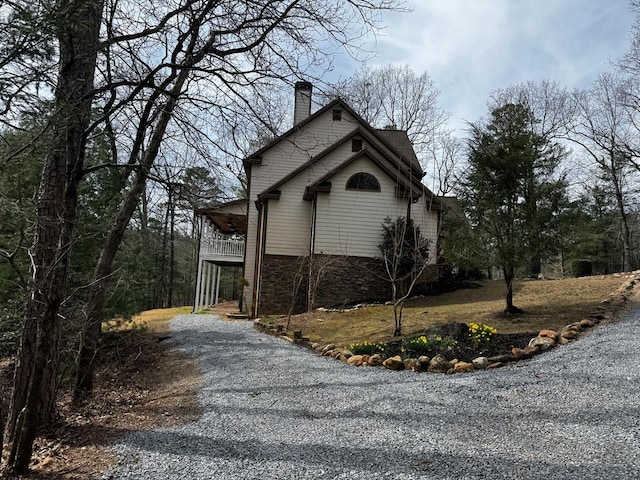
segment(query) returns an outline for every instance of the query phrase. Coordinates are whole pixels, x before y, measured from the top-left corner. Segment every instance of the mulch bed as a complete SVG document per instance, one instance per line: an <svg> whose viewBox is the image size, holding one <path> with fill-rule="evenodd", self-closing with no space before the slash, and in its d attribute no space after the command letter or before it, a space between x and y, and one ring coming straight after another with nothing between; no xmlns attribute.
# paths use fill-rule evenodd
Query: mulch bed
<svg viewBox="0 0 640 480"><path fill-rule="evenodd" d="M456 345L444 350L431 350L427 352L412 352L402 351L402 342L397 341L386 344L385 353L385 357L399 355L404 358L426 355L432 357L438 354L442 354L449 360L457 359L461 361L469 362L478 357L490 357L505 354L510 354L513 347L523 348L527 346L532 338L537 337L537 332L525 333L503 334L494 334L489 342L479 347L475 345L470 341L465 338L458 338Z"/></svg>

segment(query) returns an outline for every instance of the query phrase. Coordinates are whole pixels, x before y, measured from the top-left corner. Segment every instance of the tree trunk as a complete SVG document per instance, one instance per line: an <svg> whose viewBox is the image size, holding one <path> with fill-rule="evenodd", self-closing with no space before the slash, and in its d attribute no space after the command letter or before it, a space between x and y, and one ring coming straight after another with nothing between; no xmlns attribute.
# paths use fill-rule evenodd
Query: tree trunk
<svg viewBox="0 0 640 480"><path fill-rule="evenodd" d="M87 130L90 121L92 92L103 4L102 0L59 0L56 6L60 64L58 80L55 93L56 113L52 120L52 139L43 169L37 208L36 232L30 254L32 266L22 340L14 375L14 383L7 427L7 438L11 445L7 466L11 473L21 475L28 470L33 444L37 431L51 419L54 407L57 375L60 328L60 308L65 295L71 239L76 217L78 186L82 176Z"/></svg>
<svg viewBox="0 0 640 480"><path fill-rule="evenodd" d="M623 256L622 269L625 273L631 271L635 268L635 262L633 256L633 251L631 237L631 232L629 227L627 215L622 197L622 194L616 193L618 207L622 229Z"/></svg>
<svg viewBox="0 0 640 480"><path fill-rule="evenodd" d="M167 204L167 207L161 229L161 246L160 250L157 254L156 263L157 267L156 274L156 280L154 306L156 308L164 308L166 305L166 297L165 295L167 278L166 269L167 253L169 220L169 207Z"/></svg>
<svg viewBox="0 0 640 480"><path fill-rule="evenodd" d="M93 388L94 369L101 324L103 320L103 310L108 280L112 273L113 262L118 249L130 220L137 207L144 192L149 172L158 153L161 142L176 105L179 95L188 76L188 69L180 72L166 103L162 108L162 113L149 144L145 151L131 186L104 243L94 275L86 310L87 314L81 340L80 354L78 358L77 371L74 392L74 403L80 403Z"/></svg>
<svg viewBox="0 0 640 480"><path fill-rule="evenodd" d="M505 282L507 287L506 298L506 304L505 313L509 314L518 313L522 311L518 307L514 306L513 299L513 283L515 276L515 267L509 267L507 268L503 268L503 273L505 278Z"/></svg>
<svg viewBox="0 0 640 480"><path fill-rule="evenodd" d="M2 436L3 436L5 419L2 402L0 402L0 468L1 468L3 456L3 448L4 444Z"/></svg>
<svg viewBox="0 0 640 480"><path fill-rule="evenodd" d="M171 189L169 198L170 208L170 239L169 246L170 250L169 255L169 276L168 281L167 304L168 309L173 307L174 282L175 270L175 203L173 192Z"/></svg>

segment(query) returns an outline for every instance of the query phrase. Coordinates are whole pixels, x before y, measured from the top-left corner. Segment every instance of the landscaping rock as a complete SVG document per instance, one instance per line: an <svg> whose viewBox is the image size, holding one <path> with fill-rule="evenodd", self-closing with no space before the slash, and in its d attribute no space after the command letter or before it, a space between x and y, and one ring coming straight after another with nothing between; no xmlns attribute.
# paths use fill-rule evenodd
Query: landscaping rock
<svg viewBox="0 0 640 480"><path fill-rule="evenodd" d="M423 370L425 370L428 368L430 360L431 360L430 357L424 355L419 357L418 356L418 361L419 361Z"/></svg>
<svg viewBox="0 0 640 480"><path fill-rule="evenodd" d="M529 347L537 347L541 350L546 350L555 346L557 341L553 338L547 337L541 337L539 336L532 339L529 344Z"/></svg>
<svg viewBox="0 0 640 480"><path fill-rule="evenodd" d="M595 326L595 322L593 320L587 319L581 319L579 323L582 328L590 328Z"/></svg>
<svg viewBox="0 0 640 480"><path fill-rule="evenodd" d="M565 326L562 330L562 332L570 330L577 332L579 332L583 329L582 328L579 323L573 323L575 324L570 324Z"/></svg>
<svg viewBox="0 0 640 480"><path fill-rule="evenodd" d="M516 347L512 348L512 354L518 359L526 359L530 358L540 351L538 347L531 347L529 346L522 349Z"/></svg>
<svg viewBox="0 0 640 480"><path fill-rule="evenodd" d="M383 357L379 354L373 354L369 359L367 363L371 366L378 366L382 365L384 360Z"/></svg>
<svg viewBox="0 0 640 480"><path fill-rule="evenodd" d="M499 355L487 358L490 364L495 363L506 363L511 362L516 360L515 356L511 354L502 354L504 355Z"/></svg>
<svg viewBox="0 0 640 480"><path fill-rule="evenodd" d="M357 366L361 366L363 362L363 356L361 355L352 355L352 356L348 358L346 363L349 365Z"/></svg>
<svg viewBox="0 0 640 480"><path fill-rule="evenodd" d="M336 348L334 344L329 344L325 346L322 351L322 355L324 355L328 352L333 350Z"/></svg>
<svg viewBox="0 0 640 480"><path fill-rule="evenodd" d="M492 369L499 368L504 366L504 363L502 362L491 362L487 367L487 369Z"/></svg>
<svg viewBox="0 0 640 480"><path fill-rule="evenodd" d="M352 358L353 354L350 350L345 349L344 351L343 349L340 355L340 360L345 361L347 361L351 356Z"/></svg>
<svg viewBox="0 0 640 480"><path fill-rule="evenodd" d="M321 344L316 342L312 342L314 343L311 343L310 348L314 350L321 346Z"/></svg>
<svg viewBox="0 0 640 480"><path fill-rule="evenodd" d="M364 366L368 365L371 357L371 355L365 354L363 355L362 356L362 365Z"/></svg>
<svg viewBox="0 0 640 480"><path fill-rule="evenodd" d="M486 357L478 357L474 359L473 359L472 363L475 369L485 369L489 365L488 358Z"/></svg>
<svg viewBox="0 0 640 480"><path fill-rule="evenodd" d="M400 370L404 368L404 363L402 359L398 354L397 356L391 357L387 359L383 362L383 366L388 369L393 370Z"/></svg>
<svg viewBox="0 0 640 480"><path fill-rule="evenodd" d="M467 324L460 322L451 323L442 325L437 325L429 328L425 331L425 335L434 335L443 337L449 337L453 338L457 340L461 340L465 338L468 334L469 328Z"/></svg>
<svg viewBox="0 0 640 480"><path fill-rule="evenodd" d="M573 330L567 330L562 332L561 337L567 340L571 340L576 339L579 335L579 333L577 331Z"/></svg>
<svg viewBox="0 0 640 480"><path fill-rule="evenodd" d="M446 373L450 368L451 370L451 365L444 355L438 354L431 360L428 367L428 371L433 372Z"/></svg>
<svg viewBox="0 0 640 480"><path fill-rule="evenodd" d="M555 342L559 336L558 332L554 330L546 329L539 331L538 337L545 337L553 339Z"/></svg>
<svg viewBox="0 0 640 480"><path fill-rule="evenodd" d="M454 369L454 373L466 373L474 371L474 367L472 363L464 362L459 362L455 364Z"/></svg>
<svg viewBox="0 0 640 480"><path fill-rule="evenodd" d="M422 369L421 364L418 359L414 358L404 359L404 369L414 371L419 373Z"/></svg>

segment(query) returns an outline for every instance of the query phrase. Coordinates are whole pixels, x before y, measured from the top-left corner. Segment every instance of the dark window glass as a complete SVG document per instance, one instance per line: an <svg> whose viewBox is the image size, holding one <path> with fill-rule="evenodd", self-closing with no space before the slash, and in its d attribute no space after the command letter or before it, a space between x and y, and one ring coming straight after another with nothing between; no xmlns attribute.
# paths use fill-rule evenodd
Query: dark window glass
<svg viewBox="0 0 640 480"><path fill-rule="evenodd" d="M361 150L362 150L363 144L363 143L362 139L352 139L352 152L357 152Z"/></svg>
<svg viewBox="0 0 640 480"><path fill-rule="evenodd" d="M363 172L359 172L350 177L345 188L350 189L360 190L375 191L380 191L380 185L376 177L369 173Z"/></svg>
<svg viewBox="0 0 640 480"><path fill-rule="evenodd" d="M338 109L334 109L333 112L333 120L337 121L341 121L342 117L342 110Z"/></svg>

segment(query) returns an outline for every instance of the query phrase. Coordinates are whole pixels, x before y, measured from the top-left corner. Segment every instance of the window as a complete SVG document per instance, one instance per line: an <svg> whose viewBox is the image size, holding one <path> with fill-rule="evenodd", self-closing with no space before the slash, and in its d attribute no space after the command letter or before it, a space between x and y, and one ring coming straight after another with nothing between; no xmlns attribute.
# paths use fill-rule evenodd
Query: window
<svg viewBox="0 0 640 480"><path fill-rule="evenodd" d="M336 121L341 121L342 117L342 110L338 109L334 109L333 112L333 120Z"/></svg>
<svg viewBox="0 0 640 480"><path fill-rule="evenodd" d="M380 185L376 177L371 174L364 172L360 172L351 176L347 182L346 188L352 190L379 191L381 190Z"/></svg>
<svg viewBox="0 0 640 480"><path fill-rule="evenodd" d="M361 150L362 150L363 144L363 140L354 138L353 140L352 138L352 152L357 152Z"/></svg>

